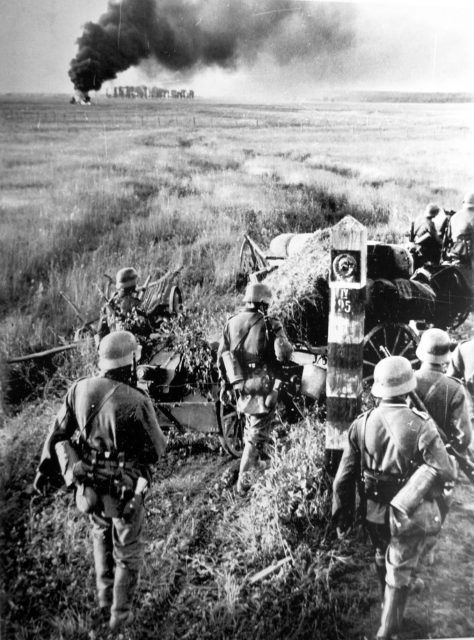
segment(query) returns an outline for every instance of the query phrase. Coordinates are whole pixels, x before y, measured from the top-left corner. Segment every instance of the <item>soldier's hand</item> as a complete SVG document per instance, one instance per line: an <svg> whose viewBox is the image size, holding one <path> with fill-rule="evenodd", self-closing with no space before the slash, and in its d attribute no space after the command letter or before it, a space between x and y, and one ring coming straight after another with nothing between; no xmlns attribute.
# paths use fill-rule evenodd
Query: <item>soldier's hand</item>
<svg viewBox="0 0 474 640"><path fill-rule="evenodd" d="M33 483L33 487L36 492L41 495L46 495L47 489L49 482L47 477L43 474L38 472L35 478Z"/></svg>
<svg viewBox="0 0 474 640"><path fill-rule="evenodd" d="M80 460L74 464L73 469L73 473L74 481L79 482L77 483L82 483L93 470L93 466L81 460Z"/></svg>

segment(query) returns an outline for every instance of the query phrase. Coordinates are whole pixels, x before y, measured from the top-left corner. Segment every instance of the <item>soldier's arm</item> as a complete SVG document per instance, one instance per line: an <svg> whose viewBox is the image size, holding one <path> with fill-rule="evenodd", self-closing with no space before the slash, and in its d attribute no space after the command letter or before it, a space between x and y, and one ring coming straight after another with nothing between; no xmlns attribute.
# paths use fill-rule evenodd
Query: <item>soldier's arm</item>
<svg viewBox="0 0 474 640"><path fill-rule="evenodd" d="M64 401L49 431L42 450L40 461L37 470L37 476L35 480L35 487L39 479L39 476L44 476L52 479L62 473L56 454L55 447L58 442L69 440L72 437L78 426L73 409L73 401L75 388L75 384L68 392Z"/></svg>
<svg viewBox="0 0 474 640"><path fill-rule="evenodd" d="M361 459L361 454L357 440L357 420L351 426L348 433L348 439L343 454L333 485L332 517L336 525L340 526L344 529L351 523L354 517L355 507L355 491L357 483L360 477Z"/></svg>
<svg viewBox="0 0 474 640"><path fill-rule="evenodd" d="M222 353L230 349L230 342L228 332L228 325L227 323L223 330L222 336L219 345L217 353L217 366L219 371L219 375L222 380L227 380L227 377L224 364L222 360Z"/></svg>
<svg viewBox="0 0 474 640"><path fill-rule="evenodd" d="M145 447L143 452L144 456L144 463L148 464L156 462L165 453L167 440L160 428L150 397L144 397L139 409L140 412L137 416L138 421L141 423L151 446Z"/></svg>
<svg viewBox="0 0 474 640"><path fill-rule="evenodd" d="M453 444L456 450L463 452L467 449L472 439L472 433L471 420L468 401L465 389L460 384L452 402L452 409L450 419L450 433L456 434L456 438Z"/></svg>
<svg viewBox="0 0 474 640"><path fill-rule="evenodd" d="M455 480L457 476L458 467L456 462L448 453L444 444L439 435L436 425L433 420L424 413L425 419L421 427L418 443L418 447L425 463L434 468L437 472L439 478L444 481Z"/></svg>

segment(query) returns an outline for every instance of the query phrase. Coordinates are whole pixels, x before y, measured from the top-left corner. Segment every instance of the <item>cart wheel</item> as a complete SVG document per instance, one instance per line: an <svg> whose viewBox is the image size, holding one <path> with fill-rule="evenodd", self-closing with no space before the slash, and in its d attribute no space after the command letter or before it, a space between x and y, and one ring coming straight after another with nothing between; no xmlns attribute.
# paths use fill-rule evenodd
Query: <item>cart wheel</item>
<svg viewBox="0 0 474 640"><path fill-rule="evenodd" d="M218 414L221 432L219 436L219 439L224 449L231 455L236 458L240 458L244 447L243 436L244 433L245 419L244 415L237 412L235 404L225 405L219 402Z"/></svg>
<svg viewBox="0 0 474 640"><path fill-rule="evenodd" d="M261 268L260 262L251 244L246 237L243 241L240 251L239 268L239 273L240 277L248 281L250 275Z"/></svg>
<svg viewBox="0 0 474 640"><path fill-rule="evenodd" d="M373 372L377 363L385 357L379 347L386 347L390 354L402 356L408 359L414 368L420 363L415 354L419 338L409 325L401 323L395 323L393 324L385 323L376 326L364 337L363 358L363 381L369 384L373 382Z"/></svg>

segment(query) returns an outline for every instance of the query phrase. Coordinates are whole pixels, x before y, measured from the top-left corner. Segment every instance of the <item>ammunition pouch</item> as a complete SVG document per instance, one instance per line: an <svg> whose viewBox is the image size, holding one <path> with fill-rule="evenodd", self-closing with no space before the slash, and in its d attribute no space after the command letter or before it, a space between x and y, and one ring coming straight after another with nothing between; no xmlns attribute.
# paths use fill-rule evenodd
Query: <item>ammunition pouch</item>
<svg viewBox="0 0 474 640"><path fill-rule="evenodd" d="M383 505L388 505L404 484L406 478L397 475L383 474L366 469L363 473L362 482L365 498Z"/></svg>
<svg viewBox="0 0 474 640"><path fill-rule="evenodd" d="M119 453L115 458L94 451L83 456L83 460L92 467L92 471L88 473L83 485L79 486L76 495L76 503L79 509L86 513L93 512L98 500L96 500L94 506L88 511L84 511L77 503L79 495L83 503L87 501L87 495L91 496L92 492L99 496L107 516L119 517L124 506L133 496L137 480L142 474L138 469L136 463L125 461L123 454ZM84 485L85 489L79 489ZM94 502L91 498L88 502Z"/></svg>

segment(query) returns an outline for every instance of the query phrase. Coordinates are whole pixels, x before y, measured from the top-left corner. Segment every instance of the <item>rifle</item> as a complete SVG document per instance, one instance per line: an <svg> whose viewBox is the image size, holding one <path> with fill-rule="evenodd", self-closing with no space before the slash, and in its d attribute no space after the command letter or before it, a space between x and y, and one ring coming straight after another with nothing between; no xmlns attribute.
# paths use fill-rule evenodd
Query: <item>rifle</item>
<svg viewBox="0 0 474 640"><path fill-rule="evenodd" d="M83 315L78 307L63 291L59 291L59 293L64 300L68 303L75 313L76 317L80 320L81 326L78 331L85 329L91 326L98 319L89 320L85 320Z"/></svg>
<svg viewBox="0 0 474 640"><path fill-rule="evenodd" d="M458 463L461 470L465 475L472 485L474 483L474 463L468 456L467 452L461 453L455 447L456 436L450 441L443 429L436 424L438 432L446 448L447 452L455 458ZM430 414L426 406L414 389L408 395L414 407L420 411ZM384 346L379 346L380 350L384 355L386 357L390 357L390 351Z"/></svg>

